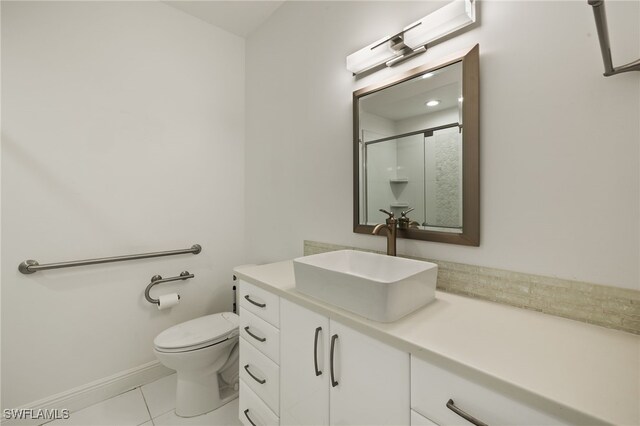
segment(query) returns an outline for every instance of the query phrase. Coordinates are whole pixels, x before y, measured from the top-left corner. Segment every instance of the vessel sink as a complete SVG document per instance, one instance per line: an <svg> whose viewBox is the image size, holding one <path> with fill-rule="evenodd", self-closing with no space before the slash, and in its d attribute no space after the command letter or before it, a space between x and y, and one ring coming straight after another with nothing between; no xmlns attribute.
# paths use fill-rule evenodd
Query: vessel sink
<svg viewBox="0 0 640 426"><path fill-rule="evenodd" d="M437 277L437 265L429 262L414 260L352 250L342 250L297 258L293 260L296 289L300 292L330 304L334 305L372 320L382 322L392 322L424 306L434 300Z"/></svg>

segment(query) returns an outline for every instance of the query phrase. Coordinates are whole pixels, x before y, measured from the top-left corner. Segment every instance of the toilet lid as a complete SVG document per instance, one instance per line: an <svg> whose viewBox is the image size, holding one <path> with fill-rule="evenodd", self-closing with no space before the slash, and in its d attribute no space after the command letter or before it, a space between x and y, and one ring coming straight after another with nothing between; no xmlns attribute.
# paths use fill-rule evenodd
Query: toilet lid
<svg viewBox="0 0 640 426"><path fill-rule="evenodd" d="M238 328L239 318L236 314L229 312L225 312L201 317L176 325L165 330L158 335L154 340L154 344L156 348L166 350L175 350L179 349L188 350L194 347L204 347L225 340L238 334Z"/></svg>

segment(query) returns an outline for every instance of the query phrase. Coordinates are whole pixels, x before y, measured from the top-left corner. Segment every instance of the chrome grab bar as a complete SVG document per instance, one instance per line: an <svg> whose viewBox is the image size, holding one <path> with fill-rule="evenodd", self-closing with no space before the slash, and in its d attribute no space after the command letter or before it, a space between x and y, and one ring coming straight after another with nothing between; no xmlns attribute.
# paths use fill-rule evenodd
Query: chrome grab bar
<svg viewBox="0 0 640 426"><path fill-rule="evenodd" d="M27 260L21 263L18 268L21 273L26 274L31 274L41 270L57 269L64 268L98 264L115 262L150 258L192 253L196 255L200 253L202 249L199 244L195 244L191 248L187 249L176 250L156 252L110 257L72 261L53 263L40 265L36 260Z"/></svg>
<svg viewBox="0 0 640 426"><path fill-rule="evenodd" d="M145 290L145 296L146 300L153 304L159 305L159 299L154 299L150 297L150 291L152 287L158 284L175 281L189 279L194 277L196 275L191 274L187 271L183 271L179 276L167 278L163 278L159 275L156 275L151 278L151 281ZM178 300L180 297L178 294Z"/></svg>

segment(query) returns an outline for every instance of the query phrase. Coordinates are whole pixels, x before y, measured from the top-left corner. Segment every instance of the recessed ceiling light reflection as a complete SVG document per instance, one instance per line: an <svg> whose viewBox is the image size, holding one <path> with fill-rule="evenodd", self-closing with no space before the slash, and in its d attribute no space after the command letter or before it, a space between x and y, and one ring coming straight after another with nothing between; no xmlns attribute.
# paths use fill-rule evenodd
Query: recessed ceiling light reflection
<svg viewBox="0 0 640 426"><path fill-rule="evenodd" d="M435 75L434 74L433 72L429 72L423 75L422 76L423 79L426 79L431 77Z"/></svg>
<svg viewBox="0 0 640 426"><path fill-rule="evenodd" d="M427 102L424 104L428 107L434 107L440 104L440 101L438 100L431 100Z"/></svg>

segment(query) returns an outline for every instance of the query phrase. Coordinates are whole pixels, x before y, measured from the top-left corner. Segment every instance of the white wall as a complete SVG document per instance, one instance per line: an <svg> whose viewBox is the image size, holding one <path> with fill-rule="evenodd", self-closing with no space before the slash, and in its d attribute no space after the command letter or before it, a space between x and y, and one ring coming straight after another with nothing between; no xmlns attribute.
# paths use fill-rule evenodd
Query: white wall
<svg viewBox="0 0 640 426"><path fill-rule="evenodd" d="M390 184L390 180L398 177L397 145L395 140L367 145L366 150L367 165L366 180L366 198L365 189L361 186L360 192L362 200L361 218L360 223L376 224L383 221L387 216L378 209L383 208L390 211L392 204L397 202L395 188ZM392 136L396 134L395 124L392 120L364 111L359 112L362 133L359 137L364 141L370 141ZM364 150L364 145L360 144L360 156L359 164L363 164ZM363 173L361 168L359 178L362 183ZM366 221L364 214L366 210Z"/></svg>
<svg viewBox="0 0 640 426"><path fill-rule="evenodd" d="M434 5L428 2L286 2L247 42L247 178L246 203L247 242L251 261L270 261L300 256L304 239L384 249L384 238L352 233L352 91L479 42L481 58L481 246L477 248L407 240L398 241L399 253L475 264L636 289L640 289L640 163L640 75L634 72L604 79L603 67L591 8L583 1L526 2L480 1L480 24L472 30L432 48L429 52L402 65L355 80L345 68L345 56L425 15ZM640 3L611 1L606 3L615 63L627 63L640 57L640 29L637 25Z"/></svg>
<svg viewBox="0 0 640 426"><path fill-rule="evenodd" d="M197 316L231 309L231 268L242 262L244 194L244 40L158 2L2 2L2 196L2 407L11 408L153 361L152 342L156 334L168 326ZM32 257L41 263L191 247L196 242L204 247L201 254L43 272L26 276L17 272L17 264ZM144 300L143 292L152 275L173 276L186 269L197 276L190 281L157 286L151 295L180 290L182 303L170 311L160 311Z"/></svg>

